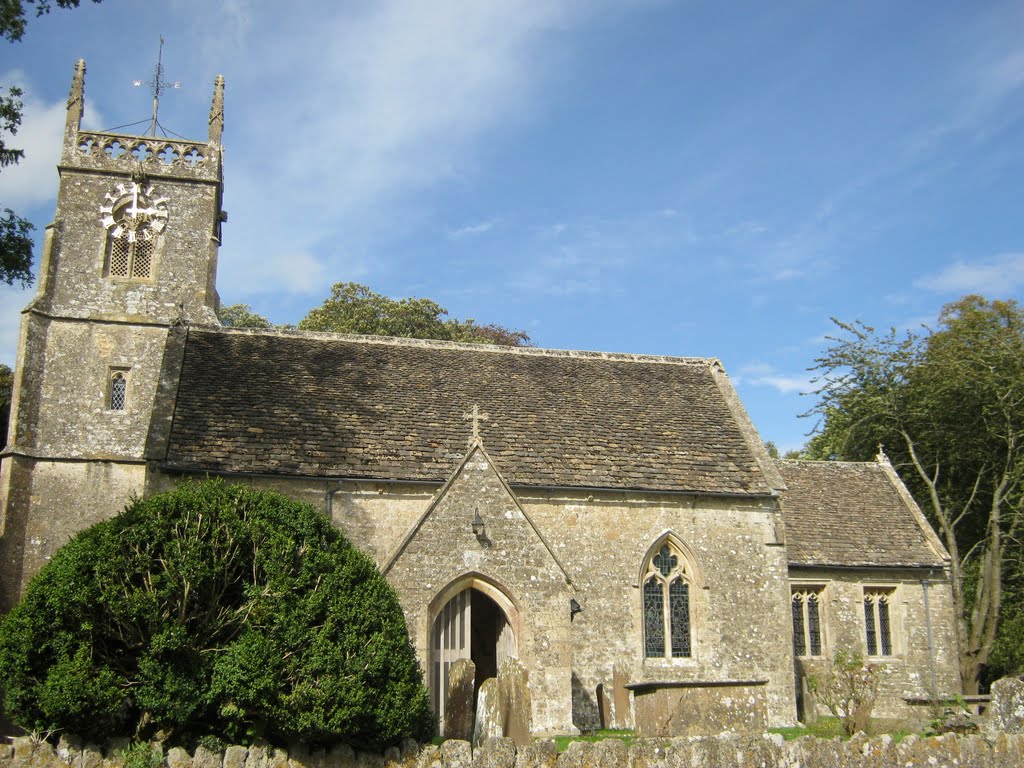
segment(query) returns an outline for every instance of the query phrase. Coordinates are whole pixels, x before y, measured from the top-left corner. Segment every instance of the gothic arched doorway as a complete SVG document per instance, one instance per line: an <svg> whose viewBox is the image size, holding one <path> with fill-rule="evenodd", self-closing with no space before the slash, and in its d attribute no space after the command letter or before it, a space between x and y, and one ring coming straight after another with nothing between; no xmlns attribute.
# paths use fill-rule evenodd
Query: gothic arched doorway
<svg viewBox="0 0 1024 768"><path fill-rule="evenodd" d="M432 657L430 674L432 702L443 734L444 713L446 708L449 673L452 663L459 659L472 659L476 668L475 691L486 678L496 677L498 668L505 659L518 657L516 636L512 617L505 611L516 612L511 602L491 585L474 580L444 603L434 618L431 636Z"/></svg>

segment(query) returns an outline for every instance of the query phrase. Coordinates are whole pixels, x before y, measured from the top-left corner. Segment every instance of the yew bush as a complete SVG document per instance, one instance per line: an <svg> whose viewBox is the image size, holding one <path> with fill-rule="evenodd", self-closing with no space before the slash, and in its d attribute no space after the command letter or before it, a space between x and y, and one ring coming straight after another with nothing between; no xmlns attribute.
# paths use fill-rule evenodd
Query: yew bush
<svg viewBox="0 0 1024 768"><path fill-rule="evenodd" d="M77 534L32 581L23 599L0 624L0 680L5 681L5 713L22 727L35 732L62 731L97 740L113 737L158 738L189 745L206 736L238 743L263 738L282 745L296 741L327 745L344 742L363 748L381 748L409 737L425 741L434 731L428 698L397 598L376 567L313 508L272 493L214 481L192 484L130 504L120 515Z"/></svg>

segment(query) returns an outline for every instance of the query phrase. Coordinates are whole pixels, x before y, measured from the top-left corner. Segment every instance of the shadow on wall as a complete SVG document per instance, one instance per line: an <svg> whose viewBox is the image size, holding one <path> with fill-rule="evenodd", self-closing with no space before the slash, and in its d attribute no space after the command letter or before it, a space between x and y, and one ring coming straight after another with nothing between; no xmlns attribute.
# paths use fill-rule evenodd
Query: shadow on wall
<svg viewBox="0 0 1024 768"><path fill-rule="evenodd" d="M573 672L571 681L572 689L572 702L573 724L582 732L592 731L601 727L601 719L596 694L586 689L577 674Z"/></svg>

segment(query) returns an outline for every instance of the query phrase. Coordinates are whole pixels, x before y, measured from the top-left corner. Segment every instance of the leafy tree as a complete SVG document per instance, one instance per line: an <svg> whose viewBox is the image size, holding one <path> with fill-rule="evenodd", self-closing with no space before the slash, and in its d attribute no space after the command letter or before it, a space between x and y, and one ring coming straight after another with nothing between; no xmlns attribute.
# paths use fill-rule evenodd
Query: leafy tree
<svg viewBox="0 0 1024 768"><path fill-rule="evenodd" d="M264 738L281 745L291 741L379 748L409 736L424 741L433 731L427 695L396 596L368 558L351 546L329 522L312 508L279 495L210 481L133 502L123 513L75 535L32 580L23 599L0 624L0 678L6 682L6 715L31 731L63 730L96 740L125 736L146 739L158 734L172 743L194 744L197 739L214 737L236 742Z"/></svg>
<svg viewBox="0 0 1024 768"><path fill-rule="evenodd" d="M525 346L529 344L529 336L523 331L511 330L495 325L477 325L473 319L462 321L447 318L448 311L432 300L423 298L407 298L395 300L372 291L364 285L349 282L333 284L330 296L321 307L313 309L300 321L298 328L304 330L377 335L497 344L509 346Z"/></svg>
<svg viewBox="0 0 1024 768"><path fill-rule="evenodd" d="M11 368L5 364L0 364L0 447L6 445L8 428L9 424L12 393L13 389L13 372Z"/></svg>
<svg viewBox="0 0 1024 768"><path fill-rule="evenodd" d="M20 41L24 35L26 24L26 7L35 9L36 17L49 13L52 5L50 0L3 0L0 4L0 35L12 42ZM81 0L54 0L57 7L66 9L79 7ZM93 0L93 2L99 3L103 0Z"/></svg>
<svg viewBox="0 0 1024 768"><path fill-rule="evenodd" d="M252 311L251 306L246 304L235 304L220 307L217 312L217 316L224 327L245 328L269 329L275 327L268 319Z"/></svg>
<svg viewBox="0 0 1024 768"><path fill-rule="evenodd" d="M18 216L9 208L3 208L0 217L0 280L9 285L18 282L25 286L31 284L32 240L30 233L35 227L27 220ZM12 86L7 89L6 95L0 95L0 169L19 162L24 156L23 150L8 147L6 135L15 136L21 123L23 104L21 100L23 93L20 88ZM26 6L35 9L35 16L42 16L51 10L51 0L0 0L0 36L11 42L20 41L25 33L26 23ZM54 0L59 8L78 8L80 0ZM0 94L4 90L0 84ZM97 3L103 0L92 0Z"/></svg>
<svg viewBox="0 0 1024 768"><path fill-rule="evenodd" d="M0 216L0 281L12 284L16 281L24 286L31 283L33 278L31 271L32 255L32 239L30 233L34 228L30 222L18 216L9 208L4 208ZM5 139L5 134L15 135L21 121L22 103L20 99L22 92L18 87L10 87L6 96L0 95L0 169L16 163L24 157L23 150L9 148Z"/></svg>
<svg viewBox="0 0 1024 768"><path fill-rule="evenodd" d="M28 220L16 215L10 208L4 208L0 218L0 280L10 285L17 281L25 287L33 281L31 270L32 256L32 239L30 233L34 228ZM0 169L19 162L24 156L23 150L7 147L6 135L15 136L21 123L23 104L21 100L23 93L20 88L12 86L7 89L6 95L0 95ZM26 27L25 5L35 7L37 17L50 11L50 3L46 0L3 0L0 4L0 36L12 42L21 41ZM64 8L77 7L80 0L56 0L58 6Z"/></svg>
<svg viewBox="0 0 1024 768"><path fill-rule="evenodd" d="M838 323L845 335L830 339L831 345L817 361L819 402L814 410L822 419L820 432L808 443L810 457L867 460L882 443L940 535L952 557L952 590L957 619L960 675L966 692L976 693L996 642L1006 582L1014 575L1010 556L1020 549L1017 541L1024 515L1024 311L1015 301L990 301L973 294L942 308L936 329L898 335L894 329L882 335L867 325Z"/></svg>

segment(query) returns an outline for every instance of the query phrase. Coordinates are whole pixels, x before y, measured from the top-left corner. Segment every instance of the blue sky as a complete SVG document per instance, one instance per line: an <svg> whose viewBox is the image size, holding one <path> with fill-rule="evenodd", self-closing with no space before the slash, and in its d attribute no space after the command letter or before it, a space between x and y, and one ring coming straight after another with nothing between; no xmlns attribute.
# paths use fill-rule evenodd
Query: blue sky
<svg viewBox="0 0 1024 768"><path fill-rule="evenodd" d="M160 4L109 0L31 20L23 43L0 43L0 81L24 86L27 116L14 144L27 150L27 161L0 174L0 203L30 217L40 230L53 216L64 105L75 59L86 58L86 127L105 130L149 118L150 97L131 80L150 78L161 32L166 76L182 83L161 102L161 123L175 133L204 139L213 79L226 77L226 225L217 286L224 303L246 302L277 323L295 322L325 298L332 282L357 280L386 295L432 297L458 317L526 329L538 346L721 358L762 436L786 449L800 446L813 422L796 417L812 405L808 371L831 329L830 316L907 329L934 318L942 304L970 292L1020 300L1024 291L1024 1L676 2L669 0L391 0L276 3L240 0L166 0ZM19 312L34 292L0 289L0 361L14 362Z"/></svg>

